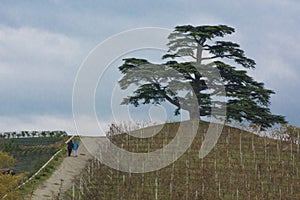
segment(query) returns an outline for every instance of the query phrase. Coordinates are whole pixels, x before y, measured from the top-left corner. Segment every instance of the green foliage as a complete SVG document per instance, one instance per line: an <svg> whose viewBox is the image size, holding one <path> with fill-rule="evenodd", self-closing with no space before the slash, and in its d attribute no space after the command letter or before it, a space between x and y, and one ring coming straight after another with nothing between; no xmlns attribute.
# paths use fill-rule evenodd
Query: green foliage
<svg viewBox="0 0 300 200"><path fill-rule="evenodd" d="M44 181L55 171L57 167L62 161L65 157L66 153L65 143L64 143L67 138L60 134L59 139L56 134L55 137L51 138L47 137L22 138L16 139L10 139L0 140L0 148L4 146L6 142L8 143L12 143L17 147L8 153L14 155L16 162L13 166L16 173L17 171L17 176L20 176L20 173L23 173L22 178L20 178L18 184L14 186L12 192L11 199L18 199L20 196L20 199L30 199L29 194L40 184ZM50 163L36 176L31 180L17 189L16 186L27 180L32 175L54 155L59 149L62 149Z"/></svg>
<svg viewBox="0 0 300 200"><path fill-rule="evenodd" d="M53 144L57 142L62 141L63 138L61 137L39 137L35 138L31 137L25 137L27 138L22 138L14 139L10 140L15 144L25 146L47 146Z"/></svg>
<svg viewBox="0 0 300 200"><path fill-rule="evenodd" d="M18 192L15 191L15 188L19 183L22 178L23 175L21 174L14 176L10 174L2 174L2 169L5 168L12 168L14 165L16 161L15 159L6 153L1 151L0 152L0 176L0 198L6 196L6 199L14 199L14 200L19 198L19 196Z"/></svg>
<svg viewBox="0 0 300 200"><path fill-rule="evenodd" d="M7 154L7 153L0 151L0 168L9 168L13 166L15 164L16 160L12 157Z"/></svg>
<svg viewBox="0 0 300 200"><path fill-rule="evenodd" d="M16 163L14 164L14 168L15 172L20 173L26 173L28 177L41 167L53 154L59 150L64 143L65 137L27 137L25 138L18 138L4 139L0 139L0 150L8 153L16 159Z"/></svg>
<svg viewBox="0 0 300 200"><path fill-rule="evenodd" d="M66 137L67 135L68 134L64 131L60 131L56 130L58 131L22 131L18 133L14 132L7 132L1 133L0 131L0 139L3 138L9 139L10 138L16 138L14 137L21 138L19 137L26 138L24 137L28 138L38 136L42 136L47 137L45 136L52 137Z"/></svg>
<svg viewBox="0 0 300 200"><path fill-rule="evenodd" d="M186 25L186 26L176 26L174 32L169 35L169 53L163 56L166 62L159 64L154 64L145 59L131 58L124 59L124 63L118 68L124 76L119 82L122 89L126 89L133 84L138 87L131 96L124 98L122 104L132 104L135 106L142 104L160 104L165 101L171 103L176 107L175 114L179 114L181 109L189 111L191 117L208 116L212 115L212 107L219 113L227 107L227 121L250 122L259 125L263 128L267 128L277 123L286 123L283 116L272 114L269 107L270 103L270 96L274 91L264 88L264 84L256 81L248 75L247 71L236 68L255 68L255 61L245 56L244 51L240 48L239 44L229 41L223 41L218 39L234 32L234 28L225 25L211 26L196 26ZM187 58L188 61L183 62L179 62L177 58ZM222 93L222 84L225 88L226 98ZM221 77L216 76L214 71L217 70ZM196 99L198 105L193 104L193 99Z"/></svg>

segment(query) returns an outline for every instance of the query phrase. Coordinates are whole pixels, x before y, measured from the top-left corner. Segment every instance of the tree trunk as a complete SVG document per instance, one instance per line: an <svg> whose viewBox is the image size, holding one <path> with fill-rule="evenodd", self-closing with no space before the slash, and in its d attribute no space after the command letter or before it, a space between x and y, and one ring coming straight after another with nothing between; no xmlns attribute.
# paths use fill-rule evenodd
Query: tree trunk
<svg viewBox="0 0 300 200"><path fill-rule="evenodd" d="M198 108L197 108L193 110L188 111L190 112L189 113L190 120L199 120L199 116L200 116L199 112L197 112Z"/></svg>
<svg viewBox="0 0 300 200"><path fill-rule="evenodd" d="M202 63L202 56L203 46L199 44L198 43L197 50L196 59L197 57L197 63L200 64Z"/></svg>

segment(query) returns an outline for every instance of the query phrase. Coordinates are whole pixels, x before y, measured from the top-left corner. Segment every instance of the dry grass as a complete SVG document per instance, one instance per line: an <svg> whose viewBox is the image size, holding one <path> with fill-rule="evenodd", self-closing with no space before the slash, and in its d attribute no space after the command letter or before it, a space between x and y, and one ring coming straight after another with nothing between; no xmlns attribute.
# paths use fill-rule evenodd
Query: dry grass
<svg viewBox="0 0 300 200"><path fill-rule="evenodd" d="M76 194L75 198L86 199L191 199L300 199L300 175L299 177L300 161L299 147L291 142L276 140L258 136L232 127L224 127L223 131L216 146L203 160L199 159L199 151L206 131L208 127L207 123L201 122L199 128L197 135L189 149L174 163L160 170L143 174L137 174L121 172L110 168L102 164L96 160L92 161L76 182ZM125 149L134 152L146 152L161 148L174 137L179 123L168 123L156 136L146 139L142 139L122 134L110 136L112 142Z"/></svg>

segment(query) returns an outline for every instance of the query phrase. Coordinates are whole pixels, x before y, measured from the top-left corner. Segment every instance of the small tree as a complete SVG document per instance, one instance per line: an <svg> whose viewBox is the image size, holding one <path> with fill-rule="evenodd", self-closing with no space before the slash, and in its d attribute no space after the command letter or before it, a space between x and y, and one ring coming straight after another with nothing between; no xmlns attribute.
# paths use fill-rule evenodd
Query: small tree
<svg viewBox="0 0 300 200"><path fill-rule="evenodd" d="M13 138L15 138L17 133L16 132L12 132L11 134Z"/></svg>
<svg viewBox="0 0 300 200"><path fill-rule="evenodd" d="M46 137L47 135L48 134L44 131L43 130L40 134L42 135L40 136Z"/></svg>
<svg viewBox="0 0 300 200"><path fill-rule="evenodd" d="M36 131L32 131L31 133L32 137L34 137L38 135L38 132Z"/></svg>
<svg viewBox="0 0 300 200"><path fill-rule="evenodd" d="M54 131L50 131L49 134L50 137L52 137L56 134L55 133Z"/></svg>
<svg viewBox="0 0 300 200"><path fill-rule="evenodd" d="M26 135L26 137L30 137L31 135L29 131L24 131Z"/></svg>
<svg viewBox="0 0 300 200"><path fill-rule="evenodd" d="M11 133L9 132L5 132L4 134L6 139L9 139L11 135Z"/></svg>

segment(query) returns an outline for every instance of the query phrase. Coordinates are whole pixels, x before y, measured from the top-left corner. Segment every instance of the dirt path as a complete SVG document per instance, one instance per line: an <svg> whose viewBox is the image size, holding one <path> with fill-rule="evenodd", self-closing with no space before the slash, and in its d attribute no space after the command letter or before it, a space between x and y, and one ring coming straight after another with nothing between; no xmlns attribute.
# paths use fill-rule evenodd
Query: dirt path
<svg viewBox="0 0 300 200"><path fill-rule="evenodd" d="M31 199L36 200L40 200L53 199L53 196L57 196L60 190L61 190L62 193L71 188L72 184L72 180L77 176L81 174L80 173L84 168L88 162L88 160L93 158L93 157L88 151L81 141L79 146L78 153L78 157L66 157L55 172L43 183L35 190ZM94 145L92 143L93 139L85 138L91 142L90 145Z"/></svg>

